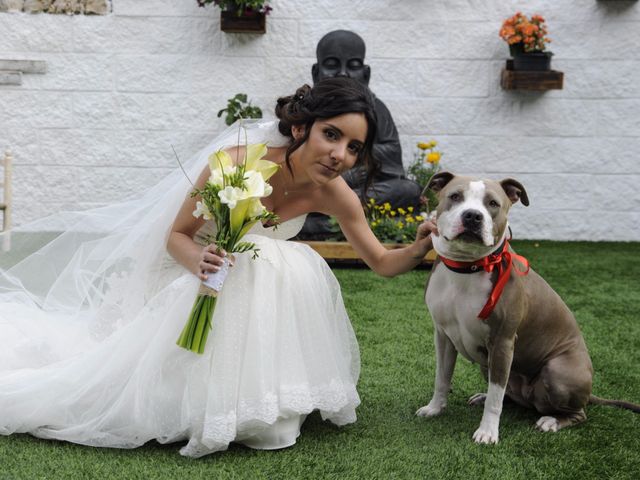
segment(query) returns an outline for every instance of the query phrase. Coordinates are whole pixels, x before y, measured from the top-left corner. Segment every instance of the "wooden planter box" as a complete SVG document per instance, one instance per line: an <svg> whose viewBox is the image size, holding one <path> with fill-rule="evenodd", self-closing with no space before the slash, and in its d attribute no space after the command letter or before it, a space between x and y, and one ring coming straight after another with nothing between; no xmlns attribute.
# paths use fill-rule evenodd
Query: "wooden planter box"
<svg viewBox="0 0 640 480"><path fill-rule="evenodd" d="M345 242L319 241L300 241L308 245L321 255L328 263L365 264L355 252L349 243ZM436 257L435 251L431 250L424 258L420 265L424 266L428 266L432 264ZM402 248L406 246L405 244L382 244L388 250Z"/></svg>
<svg viewBox="0 0 640 480"><path fill-rule="evenodd" d="M506 67L502 70L501 79L501 87L506 90L524 90L543 91L553 89L562 89L564 76L563 72L553 70L545 71L521 71L513 70L513 60L507 60Z"/></svg>
<svg viewBox="0 0 640 480"><path fill-rule="evenodd" d="M265 14L258 12L245 13L239 17L235 10L221 11L221 30L227 33L243 33L266 34L266 19Z"/></svg>

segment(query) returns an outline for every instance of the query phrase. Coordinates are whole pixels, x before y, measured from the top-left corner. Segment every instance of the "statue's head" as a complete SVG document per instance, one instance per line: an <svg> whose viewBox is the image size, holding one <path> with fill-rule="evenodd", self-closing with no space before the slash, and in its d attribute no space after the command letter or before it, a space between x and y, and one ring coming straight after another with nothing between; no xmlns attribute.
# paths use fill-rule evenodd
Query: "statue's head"
<svg viewBox="0 0 640 480"><path fill-rule="evenodd" d="M343 30L335 30L325 35L318 43L316 50L317 62L312 67L312 75L314 83L327 78L343 76L353 78L364 85L368 85L370 74L370 67L364 64L365 50L365 44L362 38L354 32Z"/></svg>

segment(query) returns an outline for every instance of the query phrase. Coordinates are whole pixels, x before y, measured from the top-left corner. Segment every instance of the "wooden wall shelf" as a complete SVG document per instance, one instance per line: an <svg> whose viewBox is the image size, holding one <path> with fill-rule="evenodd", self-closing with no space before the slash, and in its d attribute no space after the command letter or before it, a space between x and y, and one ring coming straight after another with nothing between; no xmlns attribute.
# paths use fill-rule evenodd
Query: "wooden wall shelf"
<svg viewBox="0 0 640 480"><path fill-rule="evenodd" d="M547 71L517 71L505 69L502 70L501 79L501 87L506 90L519 90L542 91L554 89L562 89L564 76L563 72L553 70Z"/></svg>

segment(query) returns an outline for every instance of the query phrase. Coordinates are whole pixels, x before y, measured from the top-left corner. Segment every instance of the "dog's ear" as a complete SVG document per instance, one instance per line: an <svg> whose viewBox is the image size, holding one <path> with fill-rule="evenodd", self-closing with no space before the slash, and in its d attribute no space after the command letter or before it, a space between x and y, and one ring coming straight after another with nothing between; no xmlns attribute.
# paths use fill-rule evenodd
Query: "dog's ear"
<svg viewBox="0 0 640 480"><path fill-rule="evenodd" d="M430 180L425 189L426 190L431 190L437 193L441 191L454 177L452 173L444 171L446 172L440 172L434 175Z"/></svg>
<svg viewBox="0 0 640 480"><path fill-rule="evenodd" d="M529 206L529 201L527 193L523 185L519 182L514 179L508 178L501 181L500 183L503 189L510 200L514 205L519 199L524 206Z"/></svg>

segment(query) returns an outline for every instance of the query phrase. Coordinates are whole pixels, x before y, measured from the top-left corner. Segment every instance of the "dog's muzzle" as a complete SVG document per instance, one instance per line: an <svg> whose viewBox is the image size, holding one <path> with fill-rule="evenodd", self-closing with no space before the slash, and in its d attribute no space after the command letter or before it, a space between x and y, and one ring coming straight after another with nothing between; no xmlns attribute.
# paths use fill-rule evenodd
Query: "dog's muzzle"
<svg viewBox="0 0 640 480"><path fill-rule="evenodd" d="M472 209L462 211L461 219L464 230L458 237L463 239L474 240L472 239L482 240L483 215L480 211Z"/></svg>

